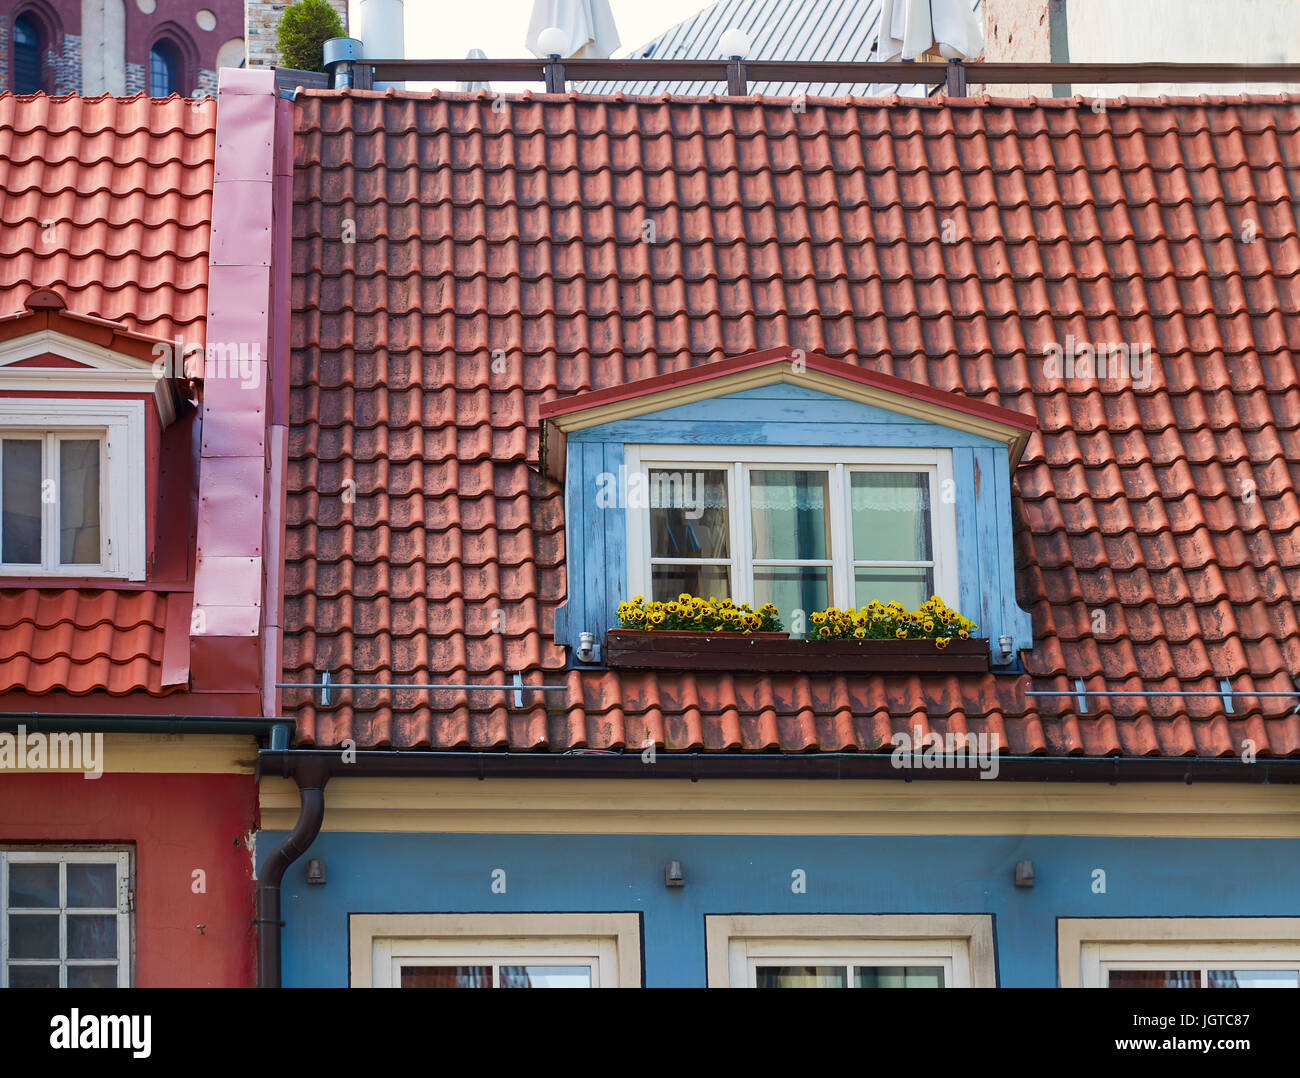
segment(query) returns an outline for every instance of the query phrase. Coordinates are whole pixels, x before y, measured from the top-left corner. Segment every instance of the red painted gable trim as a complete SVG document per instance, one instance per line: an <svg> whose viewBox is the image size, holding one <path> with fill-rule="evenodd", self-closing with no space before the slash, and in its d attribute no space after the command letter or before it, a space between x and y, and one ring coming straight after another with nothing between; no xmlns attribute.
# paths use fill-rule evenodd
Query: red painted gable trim
<svg viewBox="0 0 1300 1078"><path fill-rule="evenodd" d="M172 342L130 330L123 324L94 316L74 313L66 310L35 309L0 315L0 342L48 330L91 343L140 360L154 362L156 347L161 344L170 347Z"/></svg>
<svg viewBox="0 0 1300 1078"><path fill-rule="evenodd" d="M796 349L774 348L604 389L579 394L544 403L539 412L542 421L609 404L638 398L666 390L712 380L724 376L798 358L810 369L849 381L939 406L949 410L983 418L1029 432L1037 430L1037 419L1030 415L829 358L819 353L803 352L796 357Z"/></svg>

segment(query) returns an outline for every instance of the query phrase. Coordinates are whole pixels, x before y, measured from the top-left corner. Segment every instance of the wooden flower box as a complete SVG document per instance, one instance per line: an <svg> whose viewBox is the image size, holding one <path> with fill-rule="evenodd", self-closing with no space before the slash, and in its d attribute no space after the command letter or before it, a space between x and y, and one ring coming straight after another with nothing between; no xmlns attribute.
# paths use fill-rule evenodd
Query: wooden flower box
<svg viewBox="0 0 1300 1078"><path fill-rule="evenodd" d="M633 629L610 629L605 637L605 660L611 668L677 671L705 671L755 673L962 673L988 672L990 665L989 642L984 639L952 640L945 649L937 649L933 641L884 639L814 641L789 638L787 633L718 633L690 631L645 631Z"/></svg>

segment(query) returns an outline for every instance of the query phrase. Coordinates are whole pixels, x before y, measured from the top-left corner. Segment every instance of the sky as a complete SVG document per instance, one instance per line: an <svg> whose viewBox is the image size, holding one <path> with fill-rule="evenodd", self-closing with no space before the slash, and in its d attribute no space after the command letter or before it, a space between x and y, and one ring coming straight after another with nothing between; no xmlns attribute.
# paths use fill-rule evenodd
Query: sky
<svg viewBox="0 0 1300 1078"><path fill-rule="evenodd" d="M406 58L411 59L462 58L473 48L482 49L489 58L522 58L531 56L523 43L533 7L533 0L405 0L405 24ZM709 6L712 0L609 0L623 48L613 54L618 57L649 41L678 22ZM359 13L359 0L350 0L350 20L355 34Z"/></svg>

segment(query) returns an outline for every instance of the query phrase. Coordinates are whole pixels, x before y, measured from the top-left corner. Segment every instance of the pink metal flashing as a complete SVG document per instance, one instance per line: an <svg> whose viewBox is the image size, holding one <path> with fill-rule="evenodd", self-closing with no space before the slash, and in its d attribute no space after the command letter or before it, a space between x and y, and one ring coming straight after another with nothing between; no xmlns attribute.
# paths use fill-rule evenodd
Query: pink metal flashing
<svg viewBox="0 0 1300 1078"><path fill-rule="evenodd" d="M267 676L279 647L280 553L283 519L283 457L286 449L284 391L287 369L287 268L291 179L288 147L291 136L290 105L278 98L272 72L223 69L218 95L200 475L195 601L190 627L193 691L239 694L241 711L279 714L274 676Z"/></svg>

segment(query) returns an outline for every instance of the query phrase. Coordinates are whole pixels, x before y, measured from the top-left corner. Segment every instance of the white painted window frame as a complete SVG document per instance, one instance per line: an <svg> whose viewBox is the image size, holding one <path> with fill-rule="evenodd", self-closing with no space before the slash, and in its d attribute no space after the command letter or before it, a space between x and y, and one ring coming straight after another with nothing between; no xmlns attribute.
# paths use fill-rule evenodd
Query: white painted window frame
<svg viewBox="0 0 1300 1078"><path fill-rule="evenodd" d="M466 913L462 914L352 914L349 923L352 987L398 988L402 965L425 965L430 958L446 964L485 965L493 962L511 964L585 965L592 970L592 987L641 987L640 920L638 914L579 913L515 914Z"/></svg>
<svg viewBox="0 0 1300 1078"><path fill-rule="evenodd" d="M955 489L951 449L917 448L849 448L733 446L626 445L624 458L629 491L635 474L642 473L641 489L649 491L648 471L657 467L727 471L731 596L738 603L754 603L752 527L747 474L751 466L797 470L826 470L830 472L831 604L842 609L855 606L850 471L916 471L929 476L935 592L951 607L960 603L955 499L945 500L944 493ZM651 595L650 506L627 505L628 595Z"/></svg>
<svg viewBox="0 0 1300 1078"><path fill-rule="evenodd" d="M9 913L9 872L11 863L55 863L60 865L59 885L60 889L59 924L60 949L59 974L60 987L66 987L68 966L97 966L110 964L104 959L67 959L67 914L102 915L113 912L107 908L71 908L66 905L66 866L70 863L114 863L117 868L117 932L118 936L117 987L131 987L133 968L132 932L133 892L131 854L129 850L96 850L46 846L40 849L0 850L0 918L4 919L0 937L0 988L8 988L10 967L8 919ZM51 961L36 959L14 959L13 965L48 966ZM18 913L53 912L53 907L29 910L23 907Z"/></svg>
<svg viewBox="0 0 1300 1078"><path fill-rule="evenodd" d="M879 915L827 914L823 915L706 915L706 943L709 987L755 987L758 965L938 965L944 968L946 988L994 987L996 983L991 915Z"/></svg>
<svg viewBox="0 0 1300 1078"><path fill-rule="evenodd" d="M43 506L43 564L0 563L0 575L31 577L123 577L133 580L145 579L146 519L145 404L143 400L4 398L0 400L0 436L31 437L40 436L100 438L104 441L101 459L101 563L58 565L57 503Z"/></svg>
<svg viewBox="0 0 1300 1078"><path fill-rule="evenodd" d="M1176 917L1168 918L1062 918L1058 920L1058 980L1061 987L1108 988L1108 972L1113 969L1219 969L1244 968L1300 970L1300 918L1237 917L1219 918Z"/></svg>

